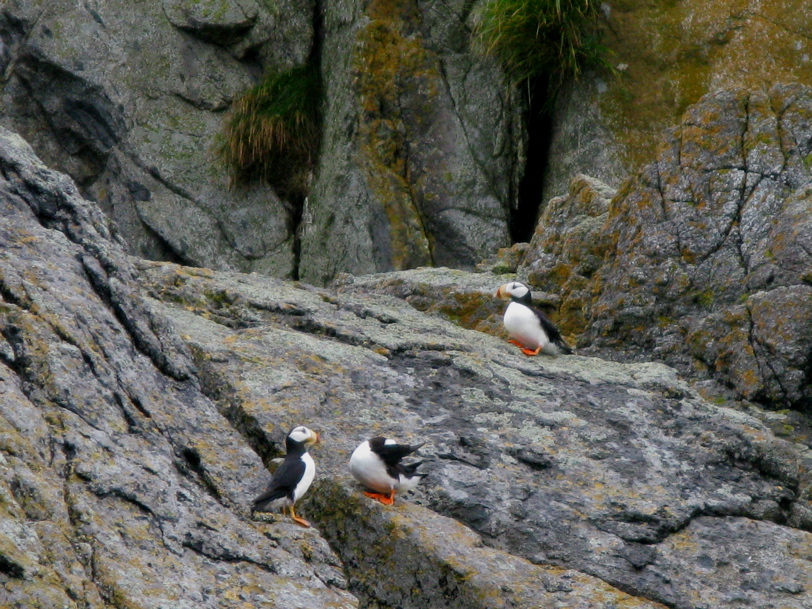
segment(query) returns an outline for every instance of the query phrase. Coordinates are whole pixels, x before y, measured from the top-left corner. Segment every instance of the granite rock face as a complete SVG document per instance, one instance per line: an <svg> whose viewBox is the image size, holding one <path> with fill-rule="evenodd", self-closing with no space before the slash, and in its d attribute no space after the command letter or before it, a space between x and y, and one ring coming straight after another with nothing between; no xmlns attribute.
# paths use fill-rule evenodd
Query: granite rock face
<svg viewBox="0 0 812 609"><path fill-rule="evenodd" d="M460 327L376 289L374 279L345 277L341 287L326 289L249 274L227 273L127 258L100 211L81 198L71 180L44 167L18 137L0 131L0 244L0 370L4 399L0 401L0 557L0 601L12 607L310 607L557 607L730 608L808 607L812 597L811 453L808 448L781 440L755 415L710 405L663 364L624 364L580 356L527 358L497 337ZM317 527L306 531L279 517L250 520L247 506L269 479L263 465L280 455L286 430L302 422L323 433L324 445L313 450L319 477L299 508ZM388 509L363 496L347 472L347 459L357 443L377 433L427 443L419 452L429 477L417 492ZM472 295L480 281L483 302L495 287L454 270L447 284L457 281Z"/></svg>
<svg viewBox="0 0 812 609"><path fill-rule="evenodd" d="M0 124L24 136L47 164L72 176L85 197L95 201L117 224L132 254L196 266L308 279L323 284L339 272L368 272L433 264L469 267L509 243L509 214L516 203L522 141L519 105L497 66L470 51L469 2L341 2L232 0L127 2L10 1L0 15L0 70L4 74ZM320 61L325 85L323 143L317 175L303 215L262 183L230 190L224 167L214 153L228 107L264 72L287 69Z"/></svg>
<svg viewBox="0 0 812 609"><path fill-rule="evenodd" d="M599 605L611 583L610 601L622 607L623 591L637 602L681 608L757 606L805 607L811 584L807 548L810 544L809 449L777 439L759 418L708 404L663 364L618 364L589 357L525 358L516 348L486 333L463 329L435 315L422 314L401 299L380 292L373 281L329 290L253 277L202 272L171 265L142 264L141 283L185 336L209 393L256 447L278 440L286 427L302 419L324 434L325 446L314 455L325 478L301 505L344 561L352 592L381 606L417 606L404 590L440 591L439 607L459 607L449 598L480 593L455 586L477 582L472 563L488 565L500 557L473 556L455 545L452 525L405 505L382 515L378 504L360 496L347 471L347 461L356 444L376 433L427 444L419 452L429 477L412 501L473 528L488 547L510 554L520 574L539 566L536 596L552 593L549 606L567 606L571 597ZM509 579L505 585L520 599L527 584ZM405 564L404 574L392 575L392 560ZM741 586L741 569L753 573ZM418 568L415 553L430 561Z"/></svg>
<svg viewBox="0 0 812 609"><path fill-rule="evenodd" d="M801 86L776 86L768 94L733 90L710 95L687 111L681 125L672 132L656 160L626 182L612 199L612 190L581 178L573 181L569 197L553 200L539 226L519 272L541 289L560 292L559 322L571 335L580 335L578 344L622 357L656 358L678 366L682 371L717 380L720 396L729 388L739 398L808 411L812 406L812 175L809 168L812 132L812 89Z"/></svg>
<svg viewBox="0 0 812 609"><path fill-rule="evenodd" d="M323 61L326 101L323 147L315 184L305 210L302 229L301 278L322 285L340 272L360 274L433 265L469 268L511 241L508 227L511 207L516 205L521 151L520 107L498 66L470 51L470 2L432 2L377 0L369 2L354 1L325 5Z"/></svg>
<svg viewBox="0 0 812 609"><path fill-rule="evenodd" d="M73 0L34 2L14 0L4 3L0 20L0 68L4 74L0 124L22 134L47 164L71 175L85 197L92 199L116 222L132 253L151 258L181 261L187 264L291 276L295 265L291 217L272 189L229 190L225 169L214 156L215 139L232 99L251 85L260 69L285 69L306 62L313 41L313 1L286 1L269 4L253 0L215 0L207 2L172 0L133 3L124 1L80 2Z"/></svg>

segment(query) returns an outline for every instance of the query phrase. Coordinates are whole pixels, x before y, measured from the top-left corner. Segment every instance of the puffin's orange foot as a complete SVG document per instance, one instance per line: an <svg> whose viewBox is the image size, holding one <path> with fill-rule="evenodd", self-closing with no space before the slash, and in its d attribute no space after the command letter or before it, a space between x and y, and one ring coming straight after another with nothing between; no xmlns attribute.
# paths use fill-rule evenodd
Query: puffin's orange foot
<svg viewBox="0 0 812 609"><path fill-rule="evenodd" d="M298 524L306 528L307 528L311 527L310 523L306 520L298 516L293 516L292 519Z"/></svg>
<svg viewBox="0 0 812 609"><path fill-rule="evenodd" d="M517 346L518 346L525 355L532 356L538 355L541 351L541 345L534 350L530 349L526 347L521 343L513 339L509 339L508 342Z"/></svg>
<svg viewBox="0 0 812 609"><path fill-rule="evenodd" d="M376 499L380 502L385 505L394 505L394 491L388 495L379 493L369 492L365 491L364 495L371 498Z"/></svg>
<svg viewBox="0 0 812 609"><path fill-rule="evenodd" d="M291 517L295 522L301 526L308 528L311 526L309 522L303 518L300 517L295 514L295 510L292 505L290 508L290 513Z"/></svg>

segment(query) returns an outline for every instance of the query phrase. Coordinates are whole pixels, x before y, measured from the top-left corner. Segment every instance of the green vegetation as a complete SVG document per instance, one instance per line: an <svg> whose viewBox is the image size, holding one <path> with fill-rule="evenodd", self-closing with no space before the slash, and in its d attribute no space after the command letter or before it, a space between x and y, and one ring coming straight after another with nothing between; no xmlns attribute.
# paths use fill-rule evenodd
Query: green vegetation
<svg viewBox="0 0 812 609"><path fill-rule="evenodd" d="M235 101L228 116L216 151L225 164L233 185L237 186L260 180L267 181L282 197L300 199L307 195L310 175L313 169L318 151L320 128L319 122L320 82L318 71L310 66L302 66L280 73L270 73Z"/></svg>
<svg viewBox="0 0 812 609"><path fill-rule="evenodd" d="M547 79L551 90L557 89L566 79L578 77L586 67L604 68L614 72L607 59L608 49L600 43L599 14L599 3L594 0L489 0L481 10L475 34L476 39L485 52L498 58L517 84L539 78Z"/></svg>

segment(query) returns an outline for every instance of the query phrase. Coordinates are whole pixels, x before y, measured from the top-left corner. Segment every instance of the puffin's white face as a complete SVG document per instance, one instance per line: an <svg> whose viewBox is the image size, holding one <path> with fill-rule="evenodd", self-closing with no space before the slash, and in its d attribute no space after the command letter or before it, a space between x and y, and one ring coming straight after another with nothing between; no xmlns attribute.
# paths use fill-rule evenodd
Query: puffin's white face
<svg viewBox="0 0 812 609"><path fill-rule="evenodd" d="M292 440L299 443L303 443L306 445L311 445L317 443L320 439L319 434L304 426L297 426L287 435Z"/></svg>
<svg viewBox="0 0 812 609"><path fill-rule="evenodd" d="M511 297L521 298L527 295L530 290L524 283L514 281L503 285L498 289L496 295L498 297L507 299Z"/></svg>

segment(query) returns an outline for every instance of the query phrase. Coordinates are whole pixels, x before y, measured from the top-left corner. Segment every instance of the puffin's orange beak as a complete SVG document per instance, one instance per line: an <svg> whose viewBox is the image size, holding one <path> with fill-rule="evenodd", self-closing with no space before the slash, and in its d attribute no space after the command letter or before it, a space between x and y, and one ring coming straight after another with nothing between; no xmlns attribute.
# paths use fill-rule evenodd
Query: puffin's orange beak
<svg viewBox="0 0 812 609"><path fill-rule="evenodd" d="M317 445L321 443L321 434L318 434L320 433L314 431L314 437L311 437L307 442L308 445Z"/></svg>
<svg viewBox="0 0 812 609"><path fill-rule="evenodd" d="M500 286L496 292L496 297L501 298L505 298L506 296L504 290L503 292L504 285Z"/></svg>

